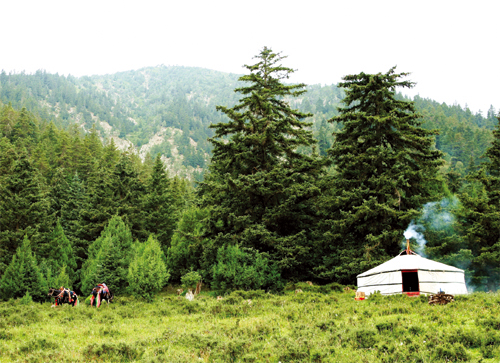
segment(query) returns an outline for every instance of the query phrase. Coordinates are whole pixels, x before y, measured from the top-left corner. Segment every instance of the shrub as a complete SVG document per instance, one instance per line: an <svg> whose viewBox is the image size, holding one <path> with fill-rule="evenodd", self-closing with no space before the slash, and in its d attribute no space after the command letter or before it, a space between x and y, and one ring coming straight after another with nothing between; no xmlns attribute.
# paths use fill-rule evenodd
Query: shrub
<svg viewBox="0 0 500 363"><path fill-rule="evenodd" d="M483 319L479 320L476 324L491 328L496 330L500 330L500 318L495 318L497 317L490 316L490 317Z"/></svg>
<svg viewBox="0 0 500 363"><path fill-rule="evenodd" d="M28 305L33 302L32 298L27 290L26 293L20 300L20 304L23 305Z"/></svg>
<svg viewBox="0 0 500 363"><path fill-rule="evenodd" d="M451 361L455 362L460 361L469 361L469 356L464 346L460 343L455 343L453 344L447 343L445 344L441 344L436 347L432 355L432 358L437 359L441 359L447 361Z"/></svg>
<svg viewBox="0 0 500 363"><path fill-rule="evenodd" d="M187 273L181 277L182 286L186 289L190 288L194 289L199 281L201 280L201 276L198 272L194 271L192 271Z"/></svg>
<svg viewBox="0 0 500 363"><path fill-rule="evenodd" d="M31 353L38 350L51 350L56 349L59 347L58 343L45 339L33 339L29 341L26 344L19 347L19 351L22 353Z"/></svg>
<svg viewBox="0 0 500 363"><path fill-rule="evenodd" d="M213 279L212 286L215 290L219 290L224 292L230 290L249 290L268 289L278 291L283 288L283 283L279 272L277 266L270 261L265 253L261 253L253 249L245 248L241 248L238 246L227 246L219 248L217 255L217 261L213 268Z"/></svg>
<svg viewBox="0 0 500 363"><path fill-rule="evenodd" d="M376 327L379 332L390 331L392 332L395 326L397 326L397 322L395 321L383 321L383 322L376 324Z"/></svg>
<svg viewBox="0 0 500 363"><path fill-rule="evenodd" d="M84 304L90 306L91 302L92 295L90 295L85 299Z"/></svg>
<svg viewBox="0 0 500 363"><path fill-rule="evenodd" d="M352 331L349 335L349 339L352 343L355 348L371 348L377 344L378 340L378 336L376 331L372 329L366 328L361 328Z"/></svg>
<svg viewBox="0 0 500 363"><path fill-rule="evenodd" d="M263 290L252 290L246 291L240 290L236 290L232 292L231 292L230 296L239 296L243 299L247 300L249 299L266 298L270 295Z"/></svg>
<svg viewBox="0 0 500 363"><path fill-rule="evenodd" d="M446 337L449 343L454 343L459 342L468 348L476 348L481 346L481 337L476 329L465 330L462 328L457 328L459 329L452 330L450 334Z"/></svg>
<svg viewBox="0 0 500 363"><path fill-rule="evenodd" d="M85 358L89 361L97 360L101 360L113 362L125 362L134 361L141 358L144 352L144 349L138 349L128 344L122 342L118 344L92 344L86 347L84 351Z"/></svg>
<svg viewBox="0 0 500 363"><path fill-rule="evenodd" d="M13 338L13 334L8 331L4 329L0 329L0 340L11 340Z"/></svg>

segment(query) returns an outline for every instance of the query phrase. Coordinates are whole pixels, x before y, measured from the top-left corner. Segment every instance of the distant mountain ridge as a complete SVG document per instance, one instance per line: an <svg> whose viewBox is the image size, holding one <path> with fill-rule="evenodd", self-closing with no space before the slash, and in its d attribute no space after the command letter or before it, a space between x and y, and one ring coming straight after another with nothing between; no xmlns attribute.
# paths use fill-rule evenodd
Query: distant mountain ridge
<svg viewBox="0 0 500 363"><path fill-rule="evenodd" d="M233 90L241 85L238 80L239 75L199 68L172 66L159 66L101 76L69 77L38 71L33 74L18 73L14 74L0 73L0 102L11 103L16 108L25 107L45 120L53 120L56 125L67 128L75 122L86 132L95 124L103 140L112 140L120 149L133 148L143 159L161 153L166 164L171 173L191 179L200 179L210 159L211 146L207 139L213 135L210 124L223 121L225 116L216 111L216 105L233 106L240 96ZM495 110L492 106L485 117L458 106L450 106L416 96L415 101L418 110L424 114L424 127L440 129L441 133L436 140L436 147L446 153L447 169L463 174L471 163L477 163L491 140L491 130L497 122ZM332 132L342 126L328 123L328 119L335 115L343 97L343 91L335 85L326 86L312 85L307 87L308 92L297 99L290 100L293 106L303 111L312 113L313 131L318 140L320 153L324 154L333 141Z"/></svg>

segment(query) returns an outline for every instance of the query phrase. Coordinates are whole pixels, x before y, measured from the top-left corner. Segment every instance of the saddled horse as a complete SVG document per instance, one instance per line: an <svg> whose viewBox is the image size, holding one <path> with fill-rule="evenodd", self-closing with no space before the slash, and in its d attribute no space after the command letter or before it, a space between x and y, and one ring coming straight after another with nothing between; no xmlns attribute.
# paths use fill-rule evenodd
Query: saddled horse
<svg viewBox="0 0 500 363"><path fill-rule="evenodd" d="M78 305L78 296L72 291L69 293L65 290L61 297L61 290L59 289L54 288L50 288L48 294L49 297L54 297L55 299L55 303L53 307L64 304L68 304L74 307ZM69 301L70 299L70 294L71 292L71 302Z"/></svg>
<svg viewBox="0 0 500 363"><path fill-rule="evenodd" d="M92 296L90 302L91 302L91 306L94 306L99 307L104 299L108 304L113 300L114 296L109 290L106 292L99 286L97 286L93 288L92 292Z"/></svg>

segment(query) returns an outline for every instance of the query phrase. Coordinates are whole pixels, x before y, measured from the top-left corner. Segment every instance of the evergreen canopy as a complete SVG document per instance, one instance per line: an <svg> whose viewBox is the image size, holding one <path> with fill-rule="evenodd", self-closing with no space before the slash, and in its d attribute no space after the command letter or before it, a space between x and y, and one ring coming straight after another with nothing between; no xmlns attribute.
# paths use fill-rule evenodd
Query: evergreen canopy
<svg viewBox="0 0 500 363"><path fill-rule="evenodd" d="M207 257L213 264L218 247L228 244L236 244L270 254L272 259L279 264L281 272L287 276L304 276L310 245L309 230L314 220L313 198L319 193L316 183L325 161L316 155L299 152L299 148L310 149L315 144L309 123L302 120L310 115L291 108L287 99L305 93L304 84L289 85L282 83L295 70L282 66L281 62L285 57L265 47L257 57L257 64L244 66L251 72L239 79L249 85L235 89L243 95L238 104L231 108L220 106L216 108L230 118L228 122L212 125L216 135L210 140L214 146L210 173L202 184L203 204L212 208L207 231L215 244Z"/></svg>
<svg viewBox="0 0 500 363"><path fill-rule="evenodd" d="M409 73L395 73L395 68L391 68L387 73L347 75L339 85L345 89L344 107L339 109L340 115L328 121L342 123L343 127L335 136L335 141L328 153L337 170L332 184L332 196L324 210L330 214L326 235L325 269L320 269L320 276L339 279L345 282L352 282L355 275L387 259L398 252L404 231L423 203L427 202L433 189L440 188L441 182L437 178L437 171L442 162L441 157L442 153L434 148L434 130L430 131L421 127L420 115L415 111L414 103L397 99L394 92L397 87L413 87L413 82L400 80Z"/></svg>

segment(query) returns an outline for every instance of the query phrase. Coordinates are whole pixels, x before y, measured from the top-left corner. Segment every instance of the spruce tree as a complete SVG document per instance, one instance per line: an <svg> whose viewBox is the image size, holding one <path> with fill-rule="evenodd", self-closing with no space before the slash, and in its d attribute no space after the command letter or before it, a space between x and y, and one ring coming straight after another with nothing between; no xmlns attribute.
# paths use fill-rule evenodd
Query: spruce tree
<svg viewBox="0 0 500 363"><path fill-rule="evenodd" d="M166 283L170 275L167 271L165 264L165 257L159 241L151 234L145 243L136 243L134 250L134 256L128 271L128 282L132 291L139 296L146 296L148 300L152 300L154 294L160 291Z"/></svg>
<svg viewBox="0 0 500 363"><path fill-rule="evenodd" d="M25 235L22 244L17 248L16 252L2 277L0 281L0 290L2 299L6 300L12 298L22 298L27 292L32 296L34 301L42 301L46 299L47 289L46 282L40 271L35 257L31 249L31 243Z"/></svg>
<svg viewBox="0 0 500 363"><path fill-rule="evenodd" d="M191 207L184 211L176 227L170 246L167 251L167 267L171 274L171 282L181 283L180 277L194 269L200 272L207 282L212 274L211 266L205 266L204 270L201 264L204 252L204 248L207 244L207 240L203 237L205 234L205 226L203 222L210 214L208 208L202 209L195 207Z"/></svg>
<svg viewBox="0 0 500 363"><path fill-rule="evenodd" d="M177 210L170 181L165 171L165 167L161 159L160 153L155 159L152 173L146 184L146 194L144 198L144 208L143 206L145 228L150 234L154 234L162 247L165 254L170 245L171 238L176 225L177 218Z"/></svg>
<svg viewBox="0 0 500 363"><path fill-rule="evenodd" d="M329 152L336 171L332 181L330 193L326 196L323 208L325 214L322 222L324 245L324 263L316 269L318 277L338 280L345 283L354 283L357 274L399 253L404 231L410 222L417 214L420 207L432 197L433 184L438 184L437 171L442 162L440 151L435 150L433 136L438 132L421 128L420 116L415 110L415 103L395 98L396 87L413 87L413 82L400 79L408 73L396 73L393 67L387 73L347 75L339 85L345 89L344 107L338 109L340 114L328 121L341 123L342 130L334 134L335 140Z"/></svg>
<svg viewBox="0 0 500 363"><path fill-rule="evenodd" d="M143 198L145 193L145 189L144 185L138 176L138 172L134 168L131 157L129 152L122 154L114 170L111 181L111 185L113 196L113 203L115 208L114 213L122 217L124 221L130 228L135 239L146 240L147 234L144 229L144 214L142 210Z"/></svg>
<svg viewBox="0 0 500 363"><path fill-rule="evenodd" d="M99 165L95 160L93 169L87 179L87 187L88 203L85 203L84 207L81 211L80 220L81 229L78 237L90 243L98 238L111 217L116 213L116 205L114 197L112 182L113 182L113 169L108 168L103 165Z"/></svg>
<svg viewBox="0 0 500 363"><path fill-rule="evenodd" d="M0 180L5 179L12 172L12 168L17 158L15 147L11 144L7 138L1 137L0 133Z"/></svg>
<svg viewBox="0 0 500 363"><path fill-rule="evenodd" d="M65 170L59 167L54 169L52 173L53 174L51 183L50 187L50 191L49 195L51 203L51 214L56 218L61 218L61 210L64 204L67 203L69 197L68 193L69 189L69 185L66 174Z"/></svg>
<svg viewBox="0 0 500 363"><path fill-rule="evenodd" d="M474 272L471 283L477 288L484 290L497 290L500 277L500 152L500 121L493 131L493 140L486 152L487 159L481 169L468 175L470 183L460 195L460 199L463 205L463 214L460 219L466 234L465 238L469 248L475 257L470 267Z"/></svg>
<svg viewBox="0 0 500 363"><path fill-rule="evenodd" d="M43 178L37 172L24 150L13 166L12 173L0 186L0 274L2 274L5 267L9 262L25 235L31 240L34 253L41 252L54 223L53 217L50 212L50 203Z"/></svg>
<svg viewBox="0 0 500 363"><path fill-rule="evenodd" d="M120 293L124 291L127 286L127 279L128 269L131 258L132 235L130 230L119 216L113 216L99 237L90 245L88 253L88 260L83 264L81 277L82 281L80 290L84 293L88 293L96 284L104 282L116 293Z"/></svg>
<svg viewBox="0 0 500 363"><path fill-rule="evenodd" d="M38 123L34 116L23 107L20 112L17 121L14 126L11 135L11 140L12 142L21 146L32 146L38 140L39 136L39 130Z"/></svg>
<svg viewBox="0 0 500 363"><path fill-rule="evenodd" d="M61 224L64 230L64 232L73 247L77 265L77 269L80 269L83 263L87 258L87 253L90 242L82 238L82 212L88 208L88 197L86 191L84 182L80 178L76 171L71 181L68 185L67 196L67 200L61 205Z"/></svg>
<svg viewBox="0 0 500 363"><path fill-rule="evenodd" d="M206 246L205 257L207 264L215 263L218 247L236 244L270 254L272 263L276 263L284 277L298 279L307 277L310 269L310 254L313 248L310 232L315 220L314 200L320 192L316 184L325 162L311 151L315 141L310 130L311 123L305 122L304 118L311 116L290 107L288 99L304 94L304 84L287 84L283 83L294 70L281 65L284 57L265 46L257 57L257 64L244 66L251 72L238 80L249 84L234 90L243 96L235 107L217 106L228 117L228 121L210 126L215 129L215 136L210 139L214 147L210 172L202 183L203 205L211 208L206 235L213 241L213 245ZM299 152L298 148L309 149L309 154Z"/></svg>
<svg viewBox="0 0 500 363"><path fill-rule="evenodd" d="M58 220L53 231L49 236L49 241L44 252L46 259L46 265L50 267L51 271L55 276L60 274L62 269L64 268L65 272L68 276L71 282L75 282L77 266L72 244L66 236L59 220Z"/></svg>
<svg viewBox="0 0 500 363"><path fill-rule="evenodd" d="M85 176L89 174L93 167L91 161L93 158L98 160L101 158L103 151L103 146L101 141L97 130L94 123L89 131L85 136L83 144L84 144L84 151L85 155L80 166L81 170L78 170Z"/></svg>

